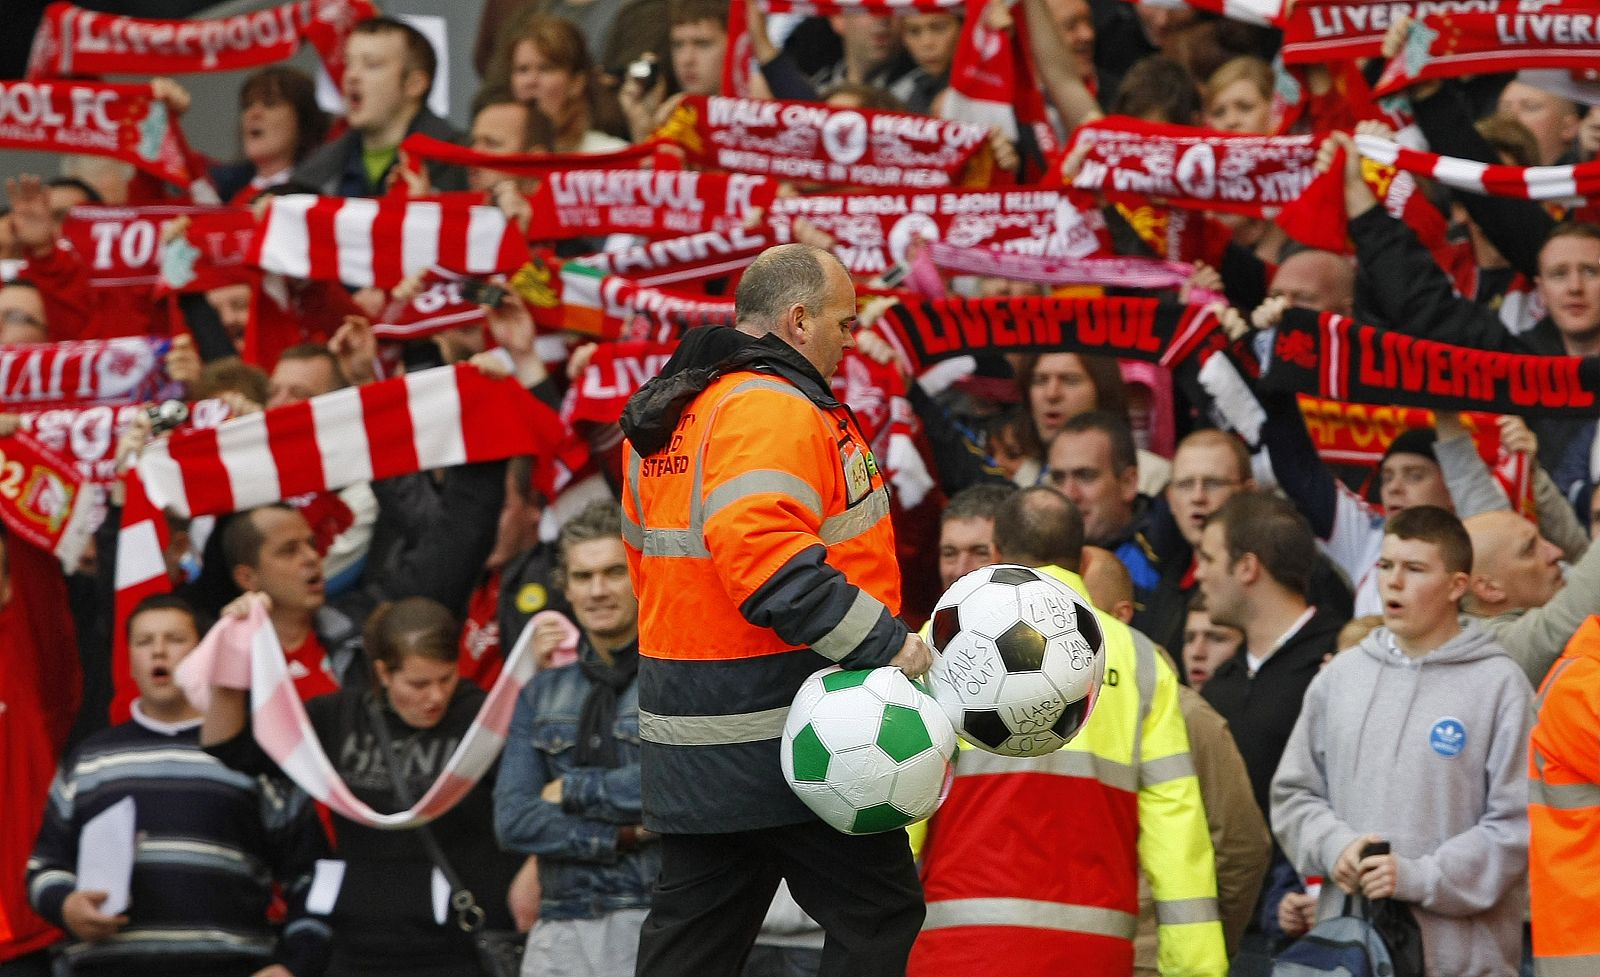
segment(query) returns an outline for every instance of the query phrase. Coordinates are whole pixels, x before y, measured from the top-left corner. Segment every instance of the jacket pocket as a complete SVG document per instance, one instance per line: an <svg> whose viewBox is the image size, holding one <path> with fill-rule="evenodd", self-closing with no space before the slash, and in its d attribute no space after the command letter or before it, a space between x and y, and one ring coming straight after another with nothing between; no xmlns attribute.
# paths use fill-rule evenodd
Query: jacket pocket
<svg viewBox="0 0 1600 977"><path fill-rule="evenodd" d="M541 752L551 756L558 755L574 748L577 742L577 722L569 719L552 718L537 720L533 723L530 738L532 745Z"/></svg>

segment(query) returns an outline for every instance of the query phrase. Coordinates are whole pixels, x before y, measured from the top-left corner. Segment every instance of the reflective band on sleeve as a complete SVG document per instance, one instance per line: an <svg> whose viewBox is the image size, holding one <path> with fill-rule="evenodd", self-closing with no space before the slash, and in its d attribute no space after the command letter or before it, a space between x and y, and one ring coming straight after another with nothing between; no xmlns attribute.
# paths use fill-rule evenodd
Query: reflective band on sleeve
<svg viewBox="0 0 1600 977"><path fill-rule="evenodd" d="M1104 786L1132 793L1138 789L1136 772L1132 766L1074 748L1055 750L1045 756L1021 759L1006 757L978 750L963 750L958 753L955 765L956 777L980 775L1024 772L1030 775L1046 774L1096 780Z"/></svg>
<svg viewBox="0 0 1600 977"><path fill-rule="evenodd" d="M1529 805L1539 805L1560 810L1577 810L1600 806L1600 785L1592 783L1549 784L1535 778L1529 778Z"/></svg>
<svg viewBox="0 0 1600 977"><path fill-rule="evenodd" d="M1131 940L1135 936L1136 917L1132 914L1105 907L1087 906L1017 898L974 898L928 902L923 931L965 926L995 926L1022 927L1088 934Z"/></svg>
<svg viewBox="0 0 1600 977"><path fill-rule="evenodd" d="M727 395L724 400L729 399L745 391L755 389L761 389L779 393L797 399L820 412L821 408L817 407L806 395L793 385L783 381L760 378L756 378L738 383Z"/></svg>
<svg viewBox="0 0 1600 977"><path fill-rule="evenodd" d="M662 715L639 709L640 738L650 743L668 746L720 746L757 742L780 738L789 709L785 706L758 712L724 715L694 716Z"/></svg>
<svg viewBox="0 0 1600 977"><path fill-rule="evenodd" d="M752 470L729 479L711 491L705 500L701 515L702 528L722 509L744 498L762 494L777 494L791 498L805 507L821 520L823 507L820 495L815 488L797 475L778 470Z"/></svg>
<svg viewBox="0 0 1600 977"><path fill-rule="evenodd" d="M1140 787L1148 787L1196 775L1191 756L1188 752L1142 762L1139 768Z"/></svg>
<svg viewBox="0 0 1600 977"><path fill-rule="evenodd" d="M1154 905L1158 925L1173 925L1203 923L1220 921L1218 902L1215 898L1202 897L1189 899L1165 901L1156 900Z"/></svg>
<svg viewBox="0 0 1600 977"><path fill-rule="evenodd" d="M621 518L621 535L625 542L636 551L642 551L644 547L644 531L639 525L627 516L624 511Z"/></svg>
<svg viewBox="0 0 1600 977"><path fill-rule="evenodd" d="M855 600L837 625L811 645L813 650L831 661L838 662L855 650L868 636L885 611L884 605L865 590L858 590Z"/></svg>
<svg viewBox="0 0 1600 977"><path fill-rule="evenodd" d="M1557 957L1534 957L1534 972L1537 977L1593 977L1600 972L1600 954L1586 954Z"/></svg>
<svg viewBox="0 0 1600 977"><path fill-rule="evenodd" d="M830 517L822 522L819 535L824 545L829 546L854 538L868 531L889 515L890 505L887 491L880 487L855 506L841 514Z"/></svg>

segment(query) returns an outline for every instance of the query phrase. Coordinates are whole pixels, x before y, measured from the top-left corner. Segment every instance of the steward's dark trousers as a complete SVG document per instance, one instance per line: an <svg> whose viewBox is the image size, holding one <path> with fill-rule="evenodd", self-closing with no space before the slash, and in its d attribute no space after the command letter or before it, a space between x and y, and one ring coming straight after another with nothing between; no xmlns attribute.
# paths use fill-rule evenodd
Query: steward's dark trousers
<svg viewBox="0 0 1600 977"><path fill-rule="evenodd" d="M825 929L826 937L819 977L901 977L926 912L919 880L904 830L859 836L843 835L817 820L802 824L730 834L662 836L662 870L653 894L653 906L642 928L636 974L645 977L738 977L781 879L785 879L796 902Z"/></svg>

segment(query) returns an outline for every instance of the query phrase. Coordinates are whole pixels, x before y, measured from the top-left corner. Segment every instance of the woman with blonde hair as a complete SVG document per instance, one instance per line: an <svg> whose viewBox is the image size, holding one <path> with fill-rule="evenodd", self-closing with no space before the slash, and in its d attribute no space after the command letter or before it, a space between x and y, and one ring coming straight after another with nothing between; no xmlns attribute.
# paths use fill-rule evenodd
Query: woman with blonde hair
<svg viewBox="0 0 1600 977"><path fill-rule="evenodd" d="M1273 100L1274 78L1271 66L1261 58L1246 55L1230 59L1211 74L1204 87L1204 113L1207 124L1213 129L1240 134L1267 135L1273 132Z"/></svg>

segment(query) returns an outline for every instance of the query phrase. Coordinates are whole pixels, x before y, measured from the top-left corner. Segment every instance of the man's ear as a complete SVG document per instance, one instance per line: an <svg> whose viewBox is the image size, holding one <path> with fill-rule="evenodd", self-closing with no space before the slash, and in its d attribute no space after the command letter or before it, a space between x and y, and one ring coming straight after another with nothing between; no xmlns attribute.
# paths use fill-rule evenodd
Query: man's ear
<svg viewBox="0 0 1600 977"><path fill-rule="evenodd" d="M1481 576L1474 576L1458 571L1452 575L1452 584L1449 592L1451 601L1458 602L1470 591L1486 603L1497 603L1504 600L1505 594L1503 588L1489 578ZM1480 591L1476 584L1482 580L1486 586Z"/></svg>
<svg viewBox="0 0 1600 977"><path fill-rule="evenodd" d="M432 87L432 81L422 69L412 67L405 70L402 83L403 90L408 99L419 101L425 101Z"/></svg>
<svg viewBox="0 0 1600 977"><path fill-rule="evenodd" d="M1138 495L1138 467L1134 465L1127 468L1118 476L1119 484L1119 492L1124 502L1131 505Z"/></svg>
<svg viewBox="0 0 1600 977"><path fill-rule="evenodd" d="M239 564L234 567L231 574L234 583L244 592L252 592L258 589L259 578L255 569L245 564Z"/></svg>
<svg viewBox="0 0 1600 977"><path fill-rule="evenodd" d="M1246 551L1235 561L1231 572L1243 583L1247 585L1254 583L1262 577L1263 571L1260 561L1256 554Z"/></svg>

